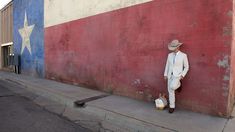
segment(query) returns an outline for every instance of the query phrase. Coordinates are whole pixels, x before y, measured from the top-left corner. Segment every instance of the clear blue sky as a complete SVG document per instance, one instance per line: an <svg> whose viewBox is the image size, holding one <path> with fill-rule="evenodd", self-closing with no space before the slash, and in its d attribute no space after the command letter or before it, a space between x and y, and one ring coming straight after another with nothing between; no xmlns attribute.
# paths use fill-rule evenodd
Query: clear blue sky
<svg viewBox="0 0 235 132"><path fill-rule="evenodd" d="M0 0L0 9L1 9L12 0Z"/></svg>

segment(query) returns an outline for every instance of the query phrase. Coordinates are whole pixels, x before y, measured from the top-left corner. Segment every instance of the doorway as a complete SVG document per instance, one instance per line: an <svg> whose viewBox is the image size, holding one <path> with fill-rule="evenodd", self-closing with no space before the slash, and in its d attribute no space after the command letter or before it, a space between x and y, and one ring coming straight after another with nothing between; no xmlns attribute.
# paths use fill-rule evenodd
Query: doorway
<svg viewBox="0 0 235 132"><path fill-rule="evenodd" d="M2 51L2 65L3 69L6 69L11 70L12 68L12 66L10 62L10 57L13 53L13 45L8 45L0 47L3 49L1 49Z"/></svg>

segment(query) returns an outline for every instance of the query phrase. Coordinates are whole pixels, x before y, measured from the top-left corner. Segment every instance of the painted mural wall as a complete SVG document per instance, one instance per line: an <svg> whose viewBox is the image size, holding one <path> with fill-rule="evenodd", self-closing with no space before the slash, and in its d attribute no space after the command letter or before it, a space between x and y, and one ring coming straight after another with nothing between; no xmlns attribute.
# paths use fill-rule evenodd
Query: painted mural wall
<svg viewBox="0 0 235 132"><path fill-rule="evenodd" d="M229 110L228 104L230 86L230 70L232 30L232 1L216 0L124 0L102 1L94 0L84 1L80 0L76 1L68 0L63 2L59 0L45 0L45 70L46 78L52 79L77 85L82 85L116 94L149 101L155 99L159 92L167 92L166 87L166 83L163 78L163 73L168 52L167 47L168 43L173 39L178 39L183 42L182 51L188 54L190 69L189 73L183 81L183 91L177 95L177 106L191 110L219 115L227 115ZM49 17L54 16L55 20Z"/></svg>
<svg viewBox="0 0 235 132"><path fill-rule="evenodd" d="M234 101L235 89L234 70L234 56L234 42L232 47L232 26L233 12L232 1L216 0L125 0L82 0L68 0L64 1L58 0L13 0L14 50L15 54L21 55L22 73L39 77L43 77L76 85L80 85L116 94L143 100L150 101L154 100L160 92L167 92L166 83L163 78L163 73L168 53L167 46L170 41L174 39L178 39L183 42L182 51L188 54L190 69L189 73L183 81L183 91L176 95L177 101L177 107L185 108L190 110L224 116L229 115Z"/></svg>
<svg viewBox="0 0 235 132"><path fill-rule="evenodd" d="M14 51L15 55L20 55L21 57L21 63L22 73L34 76L40 77L44 77L44 0L14 0L13 3L13 23L14 27L13 31L14 41Z"/></svg>
<svg viewBox="0 0 235 132"><path fill-rule="evenodd" d="M229 101L228 108L232 108L230 107L233 106L235 102L235 14L231 12L230 15L234 17L233 18L232 26L233 24L232 28L233 26L232 30L233 28L232 32L233 36L232 34L232 40L231 55L231 66L230 81L230 86L229 97ZM235 9L235 3L233 3L233 9ZM230 111L233 109L228 109L228 111Z"/></svg>

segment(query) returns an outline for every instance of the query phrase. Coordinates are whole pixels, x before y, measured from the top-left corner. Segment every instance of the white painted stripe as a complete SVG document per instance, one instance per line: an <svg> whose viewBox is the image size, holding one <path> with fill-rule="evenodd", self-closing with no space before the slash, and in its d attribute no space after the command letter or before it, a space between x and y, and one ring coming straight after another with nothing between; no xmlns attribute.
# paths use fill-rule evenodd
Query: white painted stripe
<svg viewBox="0 0 235 132"><path fill-rule="evenodd" d="M7 43L1 44L2 47L5 46L13 45L13 42L11 42Z"/></svg>
<svg viewBox="0 0 235 132"><path fill-rule="evenodd" d="M59 24L87 17L92 16L103 13L119 9L131 6L148 2L149 2L154 0L45 0L44 3L44 16L45 14L44 23L45 27L53 26Z"/></svg>

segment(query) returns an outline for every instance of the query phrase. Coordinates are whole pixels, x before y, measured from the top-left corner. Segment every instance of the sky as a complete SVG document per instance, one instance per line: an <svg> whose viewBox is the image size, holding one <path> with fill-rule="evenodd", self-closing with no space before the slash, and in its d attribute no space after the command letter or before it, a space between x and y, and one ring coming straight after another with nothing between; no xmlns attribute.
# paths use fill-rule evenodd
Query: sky
<svg viewBox="0 0 235 132"><path fill-rule="evenodd" d="M0 0L0 9L1 9L11 1L12 0Z"/></svg>

